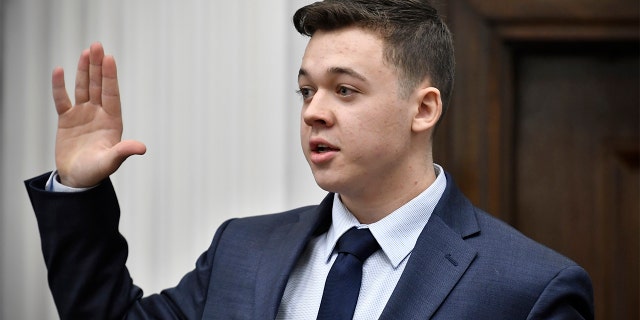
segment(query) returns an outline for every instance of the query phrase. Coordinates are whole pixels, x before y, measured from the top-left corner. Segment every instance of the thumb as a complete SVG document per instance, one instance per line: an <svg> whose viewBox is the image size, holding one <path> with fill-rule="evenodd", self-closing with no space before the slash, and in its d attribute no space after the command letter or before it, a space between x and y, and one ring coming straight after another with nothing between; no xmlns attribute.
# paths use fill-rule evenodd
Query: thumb
<svg viewBox="0 0 640 320"><path fill-rule="evenodd" d="M133 155L142 155L146 153L146 146L141 142L134 140L123 140L115 145L112 149L114 153L114 158L118 159L116 162L120 164L126 160L129 157Z"/></svg>

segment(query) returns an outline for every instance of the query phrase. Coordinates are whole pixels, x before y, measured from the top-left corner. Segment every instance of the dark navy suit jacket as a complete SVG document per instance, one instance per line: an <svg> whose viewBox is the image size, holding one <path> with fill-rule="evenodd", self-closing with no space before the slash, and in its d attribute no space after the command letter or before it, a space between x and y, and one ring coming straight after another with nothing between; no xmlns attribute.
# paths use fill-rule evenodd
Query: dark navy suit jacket
<svg viewBox="0 0 640 320"><path fill-rule="evenodd" d="M198 259L194 270L187 274L176 287L142 299L142 291L134 285L125 266L128 251L125 239L118 233L119 207L112 185L108 179L94 189L79 193L54 193L44 191L47 174L25 182L37 217L50 287L62 319L275 319L289 275L309 240L326 231L331 222L332 194L328 195L320 205L300 208L281 213L230 220L219 227L208 250ZM527 238L512 228L473 206L455 186L451 177L447 176L448 185L432 216L420 236L403 273L380 319L593 319L593 297L591 281L584 269L557 253Z"/></svg>

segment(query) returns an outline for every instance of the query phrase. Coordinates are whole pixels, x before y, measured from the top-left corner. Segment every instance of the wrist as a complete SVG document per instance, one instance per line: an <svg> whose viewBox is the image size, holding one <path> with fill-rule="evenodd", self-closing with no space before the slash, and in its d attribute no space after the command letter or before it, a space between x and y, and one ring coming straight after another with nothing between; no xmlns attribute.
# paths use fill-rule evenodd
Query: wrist
<svg viewBox="0 0 640 320"><path fill-rule="evenodd" d="M66 184L58 173L58 171L54 171L51 175L45 186L45 190L55 192L80 192L88 190L93 188L96 186L88 187L72 187Z"/></svg>

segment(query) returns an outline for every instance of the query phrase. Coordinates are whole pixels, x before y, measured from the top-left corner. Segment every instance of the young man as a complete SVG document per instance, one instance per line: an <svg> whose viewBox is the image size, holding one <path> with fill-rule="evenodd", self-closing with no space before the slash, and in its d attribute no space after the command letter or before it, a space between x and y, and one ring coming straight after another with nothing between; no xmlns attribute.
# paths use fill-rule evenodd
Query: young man
<svg viewBox="0 0 640 320"><path fill-rule="evenodd" d="M453 51L450 33L428 1L414 0L323 1L299 9L294 16L295 28L310 37L297 78L303 102L301 117L301 145L318 185L331 193L318 205L277 214L226 221L217 231L210 247L199 259L194 270L186 275L176 287L142 299L142 291L133 285L126 268L127 246L117 228L119 213L116 196L108 178L128 156L146 152L143 143L120 140L122 127L115 61L96 43L80 57L76 82L76 104L73 108L65 90L62 69L53 71L53 94L59 118L56 152L57 171L25 182L38 219L51 290L62 318L103 318L272 319L478 319L593 319L592 285L586 272L570 260L538 244L471 205L440 166L433 164L431 150L433 133L444 112L453 83Z"/></svg>

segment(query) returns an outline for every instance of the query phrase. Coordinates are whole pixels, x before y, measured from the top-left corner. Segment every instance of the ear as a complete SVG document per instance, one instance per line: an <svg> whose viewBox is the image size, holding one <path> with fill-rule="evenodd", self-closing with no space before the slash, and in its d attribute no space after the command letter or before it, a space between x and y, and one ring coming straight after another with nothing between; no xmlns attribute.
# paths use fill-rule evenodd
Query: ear
<svg viewBox="0 0 640 320"><path fill-rule="evenodd" d="M412 122L412 132L421 132L434 129L442 114L442 103L440 91L437 88L425 86L417 90L417 109Z"/></svg>

